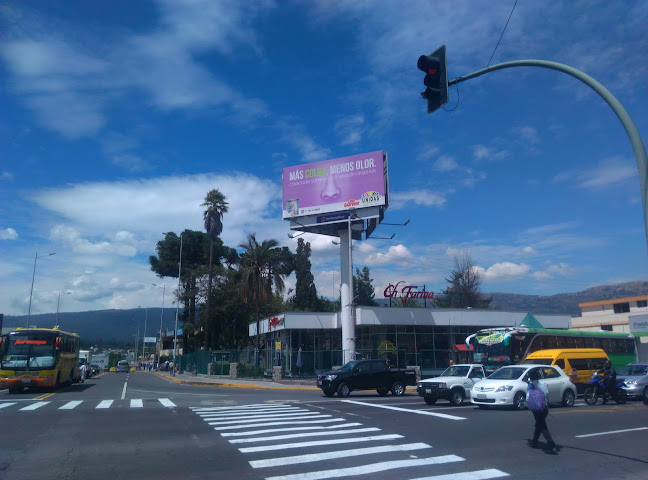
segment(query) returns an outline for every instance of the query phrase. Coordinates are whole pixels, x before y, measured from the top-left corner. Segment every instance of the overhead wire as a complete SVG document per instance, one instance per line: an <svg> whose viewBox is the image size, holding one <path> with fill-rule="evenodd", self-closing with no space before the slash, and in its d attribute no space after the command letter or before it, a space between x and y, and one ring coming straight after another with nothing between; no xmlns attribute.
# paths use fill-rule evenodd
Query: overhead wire
<svg viewBox="0 0 648 480"><path fill-rule="evenodd" d="M517 4L518 0L515 0L515 2L503 30L498 41L492 54L487 64L487 68L489 67L495 53L501 41L514 11Z"/></svg>

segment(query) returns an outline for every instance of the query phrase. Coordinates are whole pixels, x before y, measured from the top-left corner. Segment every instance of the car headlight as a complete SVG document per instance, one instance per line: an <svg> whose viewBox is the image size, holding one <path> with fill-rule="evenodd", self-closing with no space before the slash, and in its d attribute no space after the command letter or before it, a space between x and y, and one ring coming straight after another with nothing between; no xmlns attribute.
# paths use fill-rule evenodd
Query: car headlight
<svg viewBox="0 0 648 480"><path fill-rule="evenodd" d="M338 376L334 374L330 375L328 375L326 376L326 380L330 380L329 381L333 380Z"/></svg>
<svg viewBox="0 0 648 480"><path fill-rule="evenodd" d="M439 388L446 388L447 386L447 384L443 382L444 383L439 383L438 386L439 384Z"/></svg>
<svg viewBox="0 0 648 480"><path fill-rule="evenodd" d="M419 388L423 388L423 386L422 382L419 382L418 385Z"/></svg>
<svg viewBox="0 0 648 480"><path fill-rule="evenodd" d="M496 391L497 392L511 391L513 388L513 386L511 385L504 385L497 388Z"/></svg>
<svg viewBox="0 0 648 480"><path fill-rule="evenodd" d="M630 385L636 385L637 383L636 379L631 381L626 381L625 384Z"/></svg>

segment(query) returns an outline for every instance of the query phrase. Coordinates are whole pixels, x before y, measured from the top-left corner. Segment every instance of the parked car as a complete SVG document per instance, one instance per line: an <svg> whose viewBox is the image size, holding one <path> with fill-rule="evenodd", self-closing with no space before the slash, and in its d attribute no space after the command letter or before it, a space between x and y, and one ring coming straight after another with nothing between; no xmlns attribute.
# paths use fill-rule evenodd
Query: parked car
<svg viewBox="0 0 648 480"><path fill-rule="evenodd" d="M533 370L539 370L541 377L540 382L546 386L549 392L549 403L559 403L565 406L573 406L576 395L576 387L562 369L551 365L514 365L500 368L484 380L474 385L471 392L471 402L481 408L487 408L491 406L511 406L517 409L524 409L526 405L526 396L529 378L529 373Z"/></svg>
<svg viewBox="0 0 648 480"><path fill-rule="evenodd" d="M428 405L434 405L439 398L450 401L452 405L459 405L463 402L464 398L470 398L470 392L475 383L483 380L486 376L482 364L459 364L448 367L439 377L418 381L417 390L419 396L423 397L425 401Z"/></svg>
<svg viewBox="0 0 648 480"><path fill-rule="evenodd" d="M339 397L345 397L355 390L377 390L378 394L382 396L387 395L390 391L395 395L403 395L407 385L416 385L416 372L412 370L404 370L390 367L385 360L350 361L338 370L325 373L318 375L317 385L327 397L332 397L337 393Z"/></svg>
<svg viewBox="0 0 648 480"><path fill-rule="evenodd" d="M624 377L624 383L623 390L625 390L628 397L640 397L648 395L648 363L632 363L618 369L617 373L617 377Z"/></svg>
<svg viewBox="0 0 648 480"><path fill-rule="evenodd" d="M119 361L116 368L116 372L129 372L130 370L130 365L128 361L126 360L122 360L120 361Z"/></svg>

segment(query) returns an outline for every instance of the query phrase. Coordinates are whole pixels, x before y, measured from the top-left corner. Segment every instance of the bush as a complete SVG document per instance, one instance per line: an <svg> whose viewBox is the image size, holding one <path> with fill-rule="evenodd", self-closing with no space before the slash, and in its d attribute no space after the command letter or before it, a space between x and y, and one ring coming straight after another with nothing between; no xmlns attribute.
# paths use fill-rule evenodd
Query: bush
<svg viewBox="0 0 648 480"><path fill-rule="evenodd" d="M239 364L239 377L259 378L264 376L264 369L260 366L254 366L250 364Z"/></svg>

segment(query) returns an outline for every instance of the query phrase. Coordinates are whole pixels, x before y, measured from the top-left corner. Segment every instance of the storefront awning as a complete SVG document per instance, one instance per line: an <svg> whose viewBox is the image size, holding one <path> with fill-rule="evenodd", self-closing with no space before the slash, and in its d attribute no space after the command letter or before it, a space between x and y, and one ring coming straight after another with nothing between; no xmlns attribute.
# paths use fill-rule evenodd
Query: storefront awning
<svg viewBox="0 0 648 480"><path fill-rule="evenodd" d="M473 351L473 347L471 344L470 347L469 347L464 344L455 344L453 348L454 351Z"/></svg>

